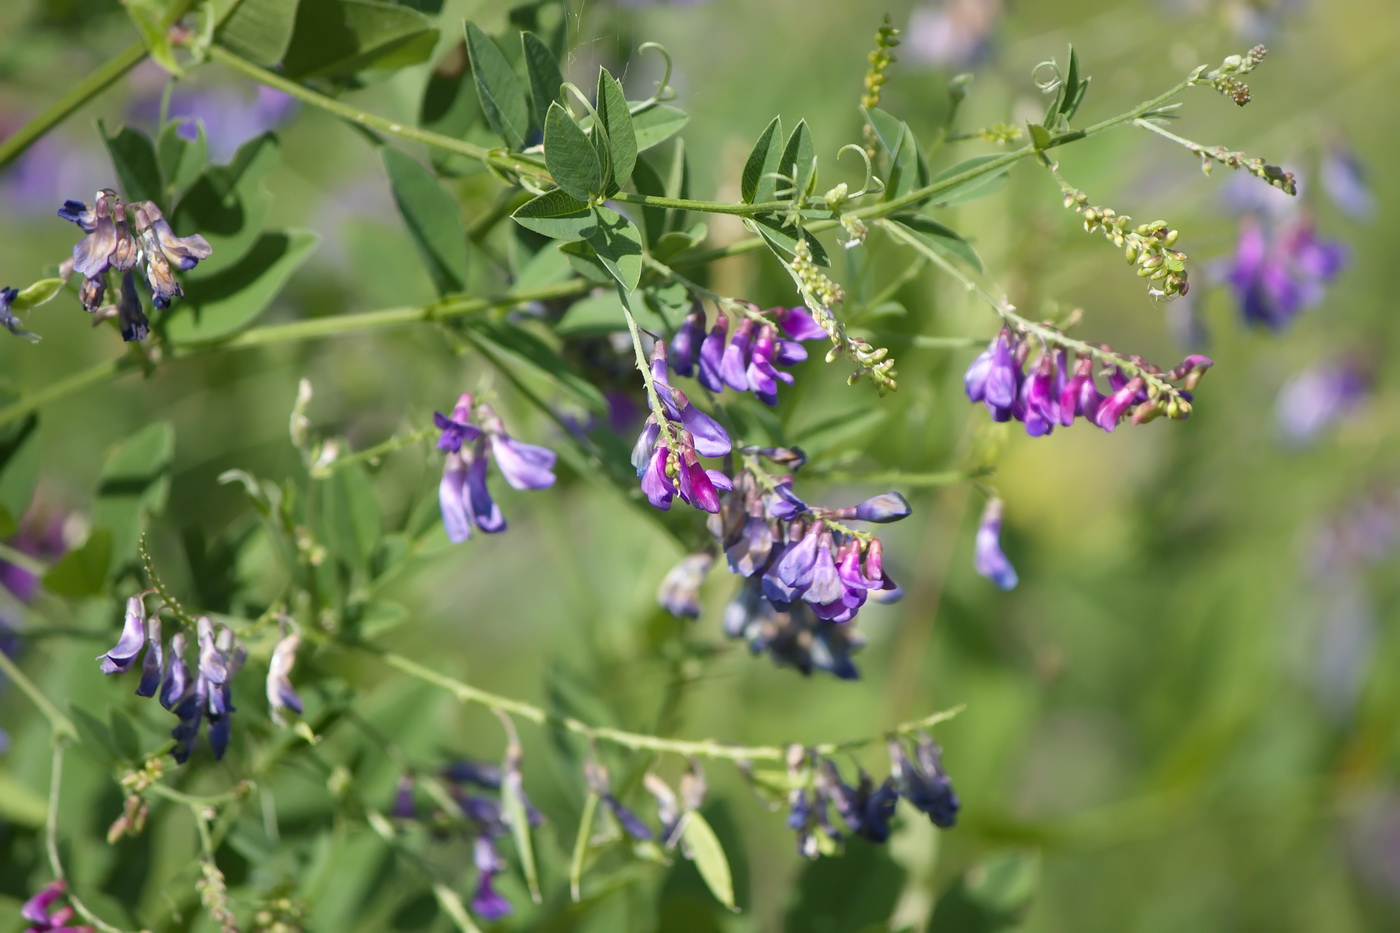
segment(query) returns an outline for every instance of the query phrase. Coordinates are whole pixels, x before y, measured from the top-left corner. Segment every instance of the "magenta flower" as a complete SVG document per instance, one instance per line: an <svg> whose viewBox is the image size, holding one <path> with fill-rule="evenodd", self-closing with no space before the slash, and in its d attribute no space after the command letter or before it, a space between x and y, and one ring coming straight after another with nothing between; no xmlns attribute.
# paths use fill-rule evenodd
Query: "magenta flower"
<svg viewBox="0 0 1400 933"><path fill-rule="evenodd" d="M63 893L66 887L65 882L60 879L49 883L21 906L20 916L31 924L24 933L93 933L93 928L88 925L71 925L70 922L76 914L71 905L53 909L53 904Z"/></svg>

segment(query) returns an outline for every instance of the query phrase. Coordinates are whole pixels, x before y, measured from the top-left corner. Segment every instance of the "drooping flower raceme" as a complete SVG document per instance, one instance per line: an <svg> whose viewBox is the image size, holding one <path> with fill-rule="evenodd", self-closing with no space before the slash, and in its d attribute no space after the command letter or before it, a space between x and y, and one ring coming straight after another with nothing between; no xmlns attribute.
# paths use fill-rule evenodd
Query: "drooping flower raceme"
<svg viewBox="0 0 1400 933"><path fill-rule="evenodd" d="M440 505L445 529L451 542L459 543L469 539L473 528L490 534L506 530L506 521L485 485L488 461L494 459L502 475L514 489L535 490L551 487L556 479L552 471L556 456L552 450L516 440L505 431L501 420L487 403L474 405L472 394L463 393L449 416L435 411L434 421L441 434L436 446L447 454L439 490ZM481 426L470 423L474 416L480 420Z"/></svg>
<svg viewBox="0 0 1400 933"><path fill-rule="evenodd" d="M655 508L668 510L674 497L702 511L715 512L719 510L719 491L730 489L730 479L719 470L704 468L698 457L720 457L730 452L731 444L728 434L720 424L691 403L684 393L670 385L667 348L663 341L654 343L651 365L651 382L662 409L650 414L634 446L631 461L641 482L641 489Z"/></svg>
<svg viewBox="0 0 1400 933"><path fill-rule="evenodd" d="M785 308L779 307L763 312L764 316L744 317L731 329L729 318L721 313L708 334L704 334L705 313L698 307L688 315L671 342L670 351L676 374L693 376L709 391L718 393L728 388L741 392L749 391L768 405L776 405L778 383L793 384L794 376L776 367L790 366L808 358L801 341L828 339L828 335L803 307Z"/></svg>

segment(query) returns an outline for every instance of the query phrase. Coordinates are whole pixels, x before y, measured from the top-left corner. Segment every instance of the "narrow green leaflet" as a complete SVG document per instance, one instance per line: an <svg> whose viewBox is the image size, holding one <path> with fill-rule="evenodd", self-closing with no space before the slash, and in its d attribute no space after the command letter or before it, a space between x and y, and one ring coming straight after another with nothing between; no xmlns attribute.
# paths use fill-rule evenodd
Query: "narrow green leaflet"
<svg viewBox="0 0 1400 933"><path fill-rule="evenodd" d="M204 170L208 161L208 149L203 121L181 119L171 121L162 127L157 137L156 148L159 167L169 194L182 191L192 185ZM185 139L179 132L186 125L194 125L197 137L192 141Z"/></svg>
<svg viewBox="0 0 1400 933"><path fill-rule="evenodd" d="M1004 183L1009 170L1009 166L961 182L935 196L932 202L938 205L945 206L961 203L979 198L994 192ZM988 162L1003 158L999 155L985 155L973 157L958 163L934 177L931 183L937 183L956 177Z"/></svg>
<svg viewBox="0 0 1400 933"><path fill-rule="evenodd" d="M603 190L603 168L593 144L564 107L557 103L551 103L546 117L544 133L545 160L547 169L560 189L577 199L587 202Z"/></svg>
<svg viewBox="0 0 1400 933"><path fill-rule="evenodd" d="M889 158L889 168L883 200L890 200L903 196L928 184L928 166L916 138L906 123L877 108L869 108L864 111L867 120Z"/></svg>
<svg viewBox="0 0 1400 933"><path fill-rule="evenodd" d="M600 69L597 88L596 105L601 129L606 133L607 149L609 155L605 194L610 195L620 190L630 179L637 160L638 148L635 131L624 92L617 80L604 69Z"/></svg>
<svg viewBox="0 0 1400 933"><path fill-rule="evenodd" d="M104 590L108 571L112 562L112 535L110 529L103 527L94 527L83 546L68 552L44 574L42 581L43 589L56 595L77 598L99 595Z"/></svg>
<svg viewBox="0 0 1400 933"><path fill-rule="evenodd" d="M1069 121L1074 115L1081 104L1086 93L1089 82L1088 78L1080 79L1078 57L1071 44L1068 50L1068 59L1067 64L1052 92L1053 96L1047 108L1043 122L1045 128L1056 133L1063 132L1069 128Z"/></svg>
<svg viewBox="0 0 1400 933"><path fill-rule="evenodd" d="M903 214L891 218L891 223L896 223L905 229L922 243L943 254L958 259L979 272L983 271L983 266L977 253L969 243L953 230L924 216L911 214Z"/></svg>
<svg viewBox="0 0 1400 933"><path fill-rule="evenodd" d="M508 760L502 768L503 780L500 797L505 820L511 832L531 897L537 903L542 902L529 819L522 800L518 783L520 779L519 770L511 770Z"/></svg>
<svg viewBox="0 0 1400 933"><path fill-rule="evenodd" d="M263 182L271 168L278 162L279 148L275 135L264 134L243 144L227 165L208 167L181 198L170 217L171 225L178 236L197 232L204 236L213 249L212 255L193 270L191 278L210 277L237 264L258 237L271 201Z"/></svg>
<svg viewBox="0 0 1400 933"><path fill-rule="evenodd" d="M780 217L774 214L760 214L745 219L745 224L765 240L783 262L787 262L795 253L797 238L796 228L783 225ZM823 246L815 236L804 230L800 233L811 249L813 260L820 266L830 266L830 260Z"/></svg>
<svg viewBox="0 0 1400 933"><path fill-rule="evenodd" d="M782 129L780 117L774 117L762 133L749 154L742 173L741 184L742 200L747 203L757 203L772 200L776 197L776 179L770 176L778 171L782 152L776 141L781 138Z"/></svg>
<svg viewBox="0 0 1400 933"><path fill-rule="evenodd" d="M114 135L110 135L100 120L98 126L114 165L124 195L128 203L150 199L160 205L164 203L164 192L161 171L155 147L145 134L129 127L123 127Z"/></svg>
<svg viewBox="0 0 1400 933"><path fill-rule="evenodd" d="M47 303L60 293L64 285L64 280L60 278L46 278L35 282L18 292L10 305L12 312L23 312Z"/></svg>
<svg viewBox="0 0 1400 933"><path fill-rule="evenodd" d="M240 0L218 26L214 36L217 43L247 59L261 65L270 66L279 63L285 54L291 41L296 21L299 0Z"/></svg>
<svg viewBox="0 0 1400 933"><path fill-rule="evenodd" d="M484 114L492 129L503 138L511 149L518 149L523 146L530 124L530 105L525 90L511 65L494 41L468 20L465 24L465 35L475 83Z"/></svg>
<svg viewBox="0 0 1400 933"><path fill-rule="evenodd" d="M677 134L689 121L689 115L678 108L665 104L657 103L631 116L635 133L636 149L640 152L656 146Z"/></svg>
<svg viewBox="0 0 1400 933"><path fill-rule="evenodd" d="M283 60L286 76L298 79L310 77L345 78L367 69L397 69L426 61L436 44L439 34L428 18L416 10L394 3L375 0L300 0L293 32Z"/></svg>
<svg viewBox="0 0 1400 933"><path fill-rule="evenodd" d="M381 153L394 198L414 243L422 257L439 295L461 292L465 287L467 276L467 249L466 234L454 199L446 192L433 174L419 163L396 149L385 146Z"/></svg>
<svg viewBox="0 0 1400 933"><path fill-rule="evenodd" d="M564 80L554 54L544 42L532 32L521 32L522 47L529 83L533 114L536 125L543 127L550 104L561 100L561 88Z"/></svg>
<svg viewBox="0 0 1400 933"><path fill-rule="evenodd" d="M587 237L588 242L608 270L626 290L630 291L636 288L641 276L643 250L640 231L630 220L607 208L597 207L598 224Z"/></svg>
<svg viewBox="0 0 1400 933"><path fill-rule="evenodd" d="M779 173L793 178L793 188L790 196L794 199L807 195L817 179L814 162L815 156L813 145L807 125L803 119L796 126L789 137L780 159Z"/></svg>
<svg viewBox="0 0 1400 933"><path fill-rule="evenodd" d="M109 454L103 468L93 511L93 525L110 530L112 555L118 567L135 558L140 537L147 518L162 511L169 495L171 466L174 455L174 427L168 422L161 421L149 425L127 438Z"/></svg>
<svg viewBox="0 0 1400 933"><path fill-rule="evenodd" d="M509 366L533 374L539 384L563 391L590 411L603 412L607 410L606 402L600 390L589 380L575 372L552 346L535 333L516 324L479 318L464 318L463 322L464 336L483 350L496 366Z"/></svg>
<svg viewBox="0 0 1400 933"><path fill-rule="evenodd" d="M544 193L523 205L512 214L512 218L523 227L551 238L569 240L580 240L588 236L597 224L597 218L586 202L570 195L561 190L556 189Z"/></svg>
<svg viewBox="0 0 1400 933"><path fill-rule="evenodd" d="M705 882L718 901L731 910L736 910L732 874L722 846L710 825L698 811L689 811L684 818L683 841L689 848L691 857Z"/></svg>
<svg viewBox="0 0 1400 933"><path fill-rule="evenodd" d="M578 901L581 895L581 879L590 836L599 801L599 795L591 790L585 800L570 862L570 887L573 900Z"/></svg>
<svg viewBox="0 0 1400 933"><path fill-rule="evenodd" d="M250 325L272 301L292 274L309 256L319 241L318 235L307 230L263 233L237 264L212 275L191 281L186 289L186 298L174 307L162 326L167 339L177 342L200 342L221 338Z"/></svg>

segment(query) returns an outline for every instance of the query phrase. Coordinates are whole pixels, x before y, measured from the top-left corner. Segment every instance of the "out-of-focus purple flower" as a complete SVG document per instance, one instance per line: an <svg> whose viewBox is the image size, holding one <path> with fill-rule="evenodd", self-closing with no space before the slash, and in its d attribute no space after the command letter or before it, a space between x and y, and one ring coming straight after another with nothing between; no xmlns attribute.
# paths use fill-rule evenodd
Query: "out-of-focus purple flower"
<svg viewBox="0 0 1400 933"><path fill-rule="evenodd" d="M641 819L637 814L625 806L611 793L602 795L602 801L617 821L618 825L630 836L639 841L650 841L655 838L654 833Z"/></svg>
<svg viewBox="0 0 1400 933"><path fill-rule="evenodd" d="M888 778L876 787L870 775L862 769L859 773L858 784L854 787L845 784L836 767L829 759L823 759L818 774L818 779L824 785L827 794L850 831L873 842L882 843L888 840L890 832L890 822L895 812L898 794L893 778Z"/></svg>
<svg viewBox="0 0 1400 933"><path fill-rule="evenodd" d="M818 618L809 604L802 601L782 604L782 608L764 596L759 578L749 577L727 607L723 619L723 627L728 637L745 639L754 655L765 653L778 665L791 665L806 676L815 670L827 672L841 679L857 679L860 673L850 657L865 645L865 639L851 627Z"/></svg>
<svg viewBox="0 0 1400 933"><path fill-rule="evenodd" d="M34 342L38 342L39 336L23 329L13 312L12 305L18 294L18 290L6 287L0 289L0 326L9 331L13 335Z"/></svg>
<svg viewBox="0 0 1400 933"><path fill-rule="evenodd" d="M1002 3L998 0L937 0L914 9L902 39L900 56L912 61L932 65L945 65L956 71L964 70L986 59L992 46L992 34L1002 14Z"/></svg>
<svg viewBox="0 0 1400 933"><path fill-rule="evenodd" d="M1332 144L1325 153L1320 164L1320 173L1323 186L1337 207L1350 216L1360 220L1369 220L1374 211L1374 201L1372 193L1366 182L1364 172L1359 160L1354 152L1341 144Z"/></svg>
<svg viewBox="0 0 1400 933"><path fill-rule="evenodd" d="M931 737L924 734L916 747L916 762L909 759L901 740L891 739L888 744L891 761L892 776L902 796L922 812L928 815L935 826L948 829L955 824L960 802L949 777L942 767L940 749Z"/></svg>
<svg viewBox="0 0 1400 933"><path fill-rule="evenodd" d="M67 884L61 879L49 883L42 888L21 907L20 916L31 924L24 933L93 933L93 928L88 925L70 925L76 913L70 905L53 909L54 902L64 893Z"/></svg>
<svg viewBox="0 0 1400 933"><path fill-rule="evenodd" d="M550 487L556 479L552 471L556 455L548 449L518 441L506 433L502 421L490 406L484 403L477 406L482 428L469 423L474 408L471 394L462 394L450 417L435 411L434 423L442 433L437 443L438 448L447 452L439 493L441 513L449 541L459 543L469 539L473 527L490 534L505 531L506 522L486 487L486 473L489 460L493 457L507 482L515 489L534 490Z"/></svg>
<svg viewBox="0 0 1400 933"><path fill-rule="evenodd" d="M505 869L505 864L495 849L493 840L485 835L478 835L474 842L474 861L478 874L477 886L470 904L472 912L489 921L498 920L512 912L511 904L493 888L492 879Z"/></svg>
<svg viewBox="0 0 1400 933"><path fill-rule="evenodd" d="M1003 510L1003 503L999 498L989 500L983 512L976 534L974 554L974 565L977 572L991 581L1000 589L1009 590L1014 588L1018 581L1017 574L1001 549L1000 540Z"/></svg>
<svg viewBox="0 0 1400 933"><path fill-rule="evenodd" d="M1313 441L1323 432L1355 411L1369 394L1369 379L1359 366L1344 361L1339 363L1321 364L1310 368L1290 378L1280 389L1275 406L1275 421L1285 440L1296 445L1304 445Z"/></svg>
<svg viewBox="0 0 1400 933"><path fill-rule="evenodd" d="M51 562L62 556L68 550L64 535L64 514L50 513L41 505L32 505L21 521L18 533L6 543L12 550L37 559L42 562ZM40 587L40 576L29 569L0 559L0 585L7 589L23 604L32 602Z"/></svg>
<svg viewBox="0 0 1400 933"><path fill-rule="evenodd" d="M1247 323L1263 325L1273 330L1281 330L1303 309L1320 301L1326 284L1336 277L1346 261L1346 251L1340 243L1318 239L1310 218L1300 214L1290 218L1275 230L1267 231L1256 217L1248 216L1242 220L1239 241L1227 278Z"/></svg>
<svg viewBox="0 0 1400 933"><path fill-rule="evenodd" d="M912 509L906 498L895 490L869 498L855 506L853 516L856 520L875 523L888 523L901 520L912 514Z"/></svg>
<svg viewBox="0 0 1400 933"><path fill-rule="evenodd" d="M418 813L414 799L414 780L412 774L405 774L400 779L395 791L391 812L396 819L409 821L418 819Z"/></svg>
<svg viewBox="0 0 1400 933"><path fill-rule="evenodd" d="M298 106L296 99L283 92L263 86L250 87L237 84L224 84L202 87L185 87L181 81L170 95L167 114L172 122L180 121L179 136L191 141L196 138L198 123L204 126L211 161L226 163L246 141L276 128L294 114ZM165 75L152 75L148 80L152 87L151 92L139 95L131 106L131 117L153 123L159 118L161 92Z"/></svg>
<svg viewBox="0 0 1400 933"><path fill-rule="evenodd" d="M135 596L127 600L122 633L116 645L107 652L96 658L102 662L100 668L103 674L122 674L131 669L146 643L145 613L142 596Z"/></svg>
<svg viewBox="0 0 1400 933"><path fill-rule="evenodd" d="M663 579L657 594L658 603L671 614L679 618L696 618L700 615L699 590L714 561L714 555L708 552L697 552L683 557Z"/></svg>
<svg viewBox="0 0 1400 933"><path fill-rule="evenodd" d="M303 713L303 703L290 682L290 674L294 664L300 637L294 630L281 638L275 647L270 660L266 684L266 693L271 716L280 725L285 724L283 710L290 710L298 715Z"/></svg>
<svg viewBox="0 0 1400 933"><path fill-rule="evenodd" d="M673 337L670 346L669 361L677 374L688 377L693 374L696 361L705 337L705 312L697 303L696 307L687 315Z"/></svg>

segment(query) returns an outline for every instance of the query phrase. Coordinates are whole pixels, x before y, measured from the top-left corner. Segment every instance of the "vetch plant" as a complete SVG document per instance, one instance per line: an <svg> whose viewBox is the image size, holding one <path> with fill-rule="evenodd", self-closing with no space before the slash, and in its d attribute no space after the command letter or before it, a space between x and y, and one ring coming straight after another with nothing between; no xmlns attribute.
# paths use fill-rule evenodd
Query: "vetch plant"
<svg viewBox="0 0 1400 933"><path fill-rule="evenodd" d="M545 2L520 5L497 34L416 3L143 0L124 5L141 39L0 145L4 165L148 56L178 81L216 69L303 105L285 132L326 114L351 125L378 161L432 299L374 310L312 309L289 282L318 242L311 231L263 228L282 140L268 131L211 165L202 126L163 114L154 138L131 126L100 134L113 171L57 210L82 236L28 287L0 290L0 326L32 342L40 305L77 305L133 345L99 366L28 385L0 410L6 479L22 474L35 415L64 424L53 402L140 370L154 387L175 386L185 359L221 365L241 350L411 329L462 358L449 394L413 399L402 432L369 444L362 424L340 429L317 403L356 390L356 379L300 362L289 431L298 459L246 455L248 466L172 472L174 429L155 421L109 455L83 543L49 562L5 544L0 559L40 579L53 603L83 603L81 627L52 625L55 638L101 631L102 717L57 701L58 688L0 652L0 668L34 704L54 736L44 847L48 882L20 911L33 930L152 928L196 922L226 930L339 928L354 918L317 913L338 859L383 858L344 886L369 892L377 870L415 898L394 908L466 932L485 924L561 925L661 866L688 860L720 904L739 908L725 785L745 781L809 859L888 842L912 821L947 830L978 807L978 788L957 794L933 730L959 710L868 724L856 738L776 736L760 744L674 737L683 696L732 641L835 692L886 672L852 657L873 640L874 617L931 573L902 532L929 517L917 486L974 485L988 496L967 564L1004 591L1019 583L1000 536L1008 506L990 483L990 457L903 471L844 470L860 457L790 416L843 379L864 420L927 373L893 357L920 346L953 352L979 439L1013 419L1038 439L1083 420L1109 433L1218 404L1201 386L1213 359L1194 353L1169 369L1095 338L1103 310L1065 316L1038 292L1014 304L942 207L978 199L1021 162L1050 175L1063 205L1146 281L1144 302L1177 300L1191 292L1191 232L1103 207L1062 173L1055 150L1133 129L1292 195L1294 176L1244 152L1200 145L1163 128L1189 90L1210 87L1243 107L1263 46L1193 71L1139 105L1092 123L1080 117L1091 84L1077 53L1040 64L1025 85L1048 104L1035 122L962 132L953 124L969 83L952 83L947 124L930 140L885 107L898 78L899 29L880 25L858 108L864 125L835 153L815 142L843 128L772 118L724 186L737 200L695 199L670 53L650 42L636 48L662 71L650 94L602 67L586 75L566 43L572 21L548 22ZM454 673L446 644L428 658L385 637L417 621L392 592L425 566L526 565L540 590L594 571L558 567L564 553L588 560L592 530L570 523L569 498L585 484L605 491L613 514L644 522L687 555L666 576L589 580L594 589L659 588L653 663L674 663L676 685L657 710L611 722L556 670L539 701L489 691ZM156 852L179 838L193 856L162 908L132 898L123 917L78 896L97 884L90 862L68 882L77 821L61 821L64 758L80 747L109 771L122 807L104 816L110 844ZM1229 277L1250 319L1278 329L1339 270L1342 255L1302 218L1272 233L1247 219ZM883 333L867 277L872 263L908 263L883 300L927 269L973 295L988 311L970 333ZM426 81L417 122L378 114L357 91L447 48ZM984 57L996 11L954 30L920 13L919 57L968 62ZM463 752L431 696L497 715L502 729L500 766ZM445 595L435 609L463 631L514 637L489 600ZM165 507L173 483L183 503L217 495L238 517L209 539ZM740 285L716 272L721 261L757 252L772 280ZM1333 186L1360 203L1344 161L1334 154ZM748 233L717 241L710 223L720 214ZM392 730L375 718L402 701ZM964 410L939 398L940 420ZM364 359L388 365L371 343Z"/></svg>

